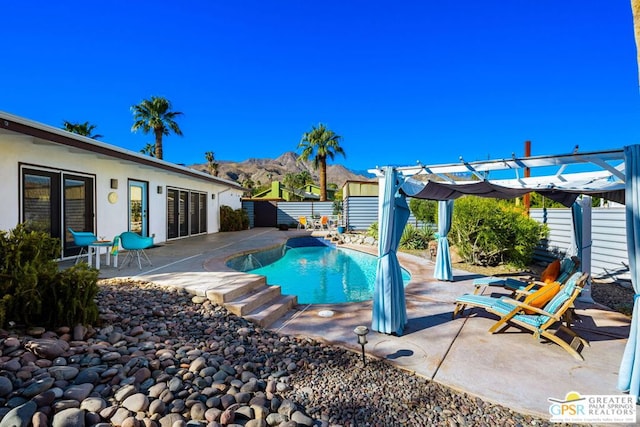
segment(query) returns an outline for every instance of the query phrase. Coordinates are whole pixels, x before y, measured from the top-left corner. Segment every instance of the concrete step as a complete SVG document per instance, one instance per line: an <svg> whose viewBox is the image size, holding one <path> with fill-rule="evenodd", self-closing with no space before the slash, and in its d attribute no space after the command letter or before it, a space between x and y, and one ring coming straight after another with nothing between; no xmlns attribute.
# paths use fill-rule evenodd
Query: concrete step
<svg viewBox="0 0 640 427"><path fill-rule="evenodd" d="M224 304L224 305L229 311L238 316L244 316L249 313L250 313L260 306L265 305L281 296L281 286L276 286L264 285L250 292Z"/></svg>
<svg viewBox="0 0 640 427"><path fill-rule="evenodd" d="M265 276L250 274L243 274L218 284L217 286L206 291L206 297L211 301L222 306L226 303L237 299L246 294L251 293L255 290L266 285L266 280Z"/></svg>
<svg viewBox="0 0 640 427"><path fill-rule="evenodd" d="M242 317L255 323L264 328L268 327L297 304L297 296L293 295L283 295L268 303L257 308L252 312Z"/></svg>

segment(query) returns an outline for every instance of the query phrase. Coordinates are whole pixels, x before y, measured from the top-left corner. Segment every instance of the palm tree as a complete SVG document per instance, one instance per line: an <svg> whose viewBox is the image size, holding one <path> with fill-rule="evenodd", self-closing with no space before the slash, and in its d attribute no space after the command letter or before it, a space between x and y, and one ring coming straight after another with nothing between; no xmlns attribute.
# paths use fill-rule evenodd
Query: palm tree
<svg viewBox="0 0 640 427"><path fill-rule="evenodd" d="M282 181L285 187L286 187L290 189L296 189L298 182L296 174L292 173L286 173Z"/></svg>
<svg viewBox="0 0 640 427"><path fill-rule="evenodd" d="M83 123L75 123L64 120L62 129L69 132L88 137L94 139L98 139L104 137L99 134L91 134L96 127L96 125L91 125L88 121Z"/></svg>
<svg viewBox="0 0 640 427"><path fill-rule="evenodd" d="M163 136L168 136L172 130L176 135L182 136L182 132L174 119L178 116L184 114L181 112L171 111L171 104L166 98L153 96L148 100L144 100L139 104L131 107L134 117L134 123L131 129L132 133L141 130L146 134L153 131L155 138L155 157L159 159L163 159L163 147L162 142Z"/></svg>
<svg viewBox="0 0 640 427"><path fill-rule="evenodd" d="M313 184L313 178L310 172L306 170L302 171L298 173L298 178L301 183L302 187L303 186L307 184Z"/></svg>
<svg viewBox="0 0 640 427"><path fill-rule="evenodd" d="M326 128L324 124L320 123L318 127L312 126L312 130L304 134L298 146L302 151L300 158L306 161L312 159L314 169L319 170L320 180L320 201L326 201L327 197L326 166L327 158L333 160L336 154L340 154L346 157L344 150L339 144L342 138L334 132Z"/></svg>
<svg viewBox="0 0 640 427"><path fill-rule="evenodd" d="M153 144L149 143L148 142L144 148L139 151L142 153L148 155L151 157L154 157L155 155L155 147Z"/></svg>
<svg viewBox="0 0 640 427"><path fill-rule="evenodd" d="M637 60L639 76L639 83L640 81L640 22L640 0L631 0L631 5L633 17L634 32L637 51Z"/></svg>
<svg viewBox="0 0 640 427"><path fill-rule="evenodd" d="M215 156L214 152L210 151L206 152L205 153L205 158L208 164L208 167L211 175L216 176L218 176L218 169L219 165L215 160Z"/></svg>

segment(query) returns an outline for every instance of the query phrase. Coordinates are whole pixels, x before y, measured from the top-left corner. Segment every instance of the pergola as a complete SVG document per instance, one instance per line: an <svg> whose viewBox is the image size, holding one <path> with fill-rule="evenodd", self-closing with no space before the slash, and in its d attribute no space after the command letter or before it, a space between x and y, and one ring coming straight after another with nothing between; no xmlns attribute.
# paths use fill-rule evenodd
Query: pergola
<svg viewBox="0 0 640 427"><path fill-rule="evenodd" d="M464 195L509 199L535 191L572 209L574 221L574 236L583 271L590 272L590 218L591 197L585 197L584 202L576 201L580 195L595 196L626 204L627 239L630 274L635 293L631 329L620 368L618 388L638 396L640 392L640 331L638 326L640 283L638 259L640 255L640 145L630 145L622 149L580 153L576 150L570 154L527 157L468 162L461 157L458 163L427 166L420 164L403 167L388 166L371 170L379 179L379 228L378 261L372 313L372 329L381 333L401 335L407 322L406 303L400 269L396 254L401 235L409 216L406 197L438 200L438 247L434 277L440 280L453 280L447 235L450 228L454 200ZM417 180L418 175L427 175L427 180Z"/></svg>

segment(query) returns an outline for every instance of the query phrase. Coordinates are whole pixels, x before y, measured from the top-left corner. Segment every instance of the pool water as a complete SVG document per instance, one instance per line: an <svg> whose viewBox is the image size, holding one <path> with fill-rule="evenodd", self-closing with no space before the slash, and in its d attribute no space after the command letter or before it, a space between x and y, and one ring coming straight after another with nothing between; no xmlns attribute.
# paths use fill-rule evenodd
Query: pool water
<svg viewBox="0 0 640 427"><path fill-rule="evenodd" d="M267 277L267 283L271 285L280 285L284 294L296 295L300 304L308 304L358 302L372 299L375 283L377 260L375 256L352 250L325 246L302 247L288 248L283 257L272 263L265 266L246 271ZM410 279L409 272L403 270L402 275L405 287Z"/></svg>

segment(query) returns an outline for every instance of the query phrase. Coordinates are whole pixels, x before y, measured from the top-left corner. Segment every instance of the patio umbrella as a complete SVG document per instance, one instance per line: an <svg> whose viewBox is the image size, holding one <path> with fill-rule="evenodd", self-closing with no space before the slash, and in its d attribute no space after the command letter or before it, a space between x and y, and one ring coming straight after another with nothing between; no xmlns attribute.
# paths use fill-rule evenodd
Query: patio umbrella
<svg viewBox="0 0 640 427"><path fill-rule="evenodd" d="M626 176L625 193L625 200L628 254L630 275L635 293L630 332L620 366L618 382L618 389L636 396L640 396L640 329L638 324L640 313L640 303L638 299L640 295L640 190L640 145L634 145L624 147Z"/></svg>
<svg viewBox="0 0 640 427"><path fill-rule="evenodd" d="M385 167L383 171L384 175L384 193L379 203L379 224L378 257L373 301L372 324L372 330L388 334L394 333L400 336L407 322L406 304L401 270L396 253L403 230L409 217L410 212L404 195L397 192L403 179L392 167Z"/></svg>
<svg viewBox="0 0 640 427"><path fill-rule="evenodd" d="M448 239L447 237L451 227L454 200L438 201L438 233L437 250L434 273L434 277L439 280L449 281L453 280L451 260Z"/></svg>

